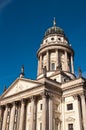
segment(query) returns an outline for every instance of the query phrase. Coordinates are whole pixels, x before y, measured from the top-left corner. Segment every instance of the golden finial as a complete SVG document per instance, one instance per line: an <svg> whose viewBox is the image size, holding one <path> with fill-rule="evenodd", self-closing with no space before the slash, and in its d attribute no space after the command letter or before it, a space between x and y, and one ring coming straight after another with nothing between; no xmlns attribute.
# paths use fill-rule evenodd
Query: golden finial
<svg viewBox="0 0 86 130"><path fill-rule="evenodd" d="M53 25L54 26L56 26L56 18L54 16Z"/></svg>

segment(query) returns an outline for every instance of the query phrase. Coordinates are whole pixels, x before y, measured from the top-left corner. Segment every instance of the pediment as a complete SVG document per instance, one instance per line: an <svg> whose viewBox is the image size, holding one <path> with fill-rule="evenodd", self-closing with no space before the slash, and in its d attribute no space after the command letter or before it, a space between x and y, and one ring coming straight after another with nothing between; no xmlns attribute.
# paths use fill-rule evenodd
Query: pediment
<svg viewBox="0 0 86 130"><path fill-rule="evenodd" d="M10 87L9 85L9 87L4 93L1 97L1 98L5 98L19 93L24 91L38 86L42 84L34 80L32 80L21 78L19 78L15 80L11 85Z"/></svg>

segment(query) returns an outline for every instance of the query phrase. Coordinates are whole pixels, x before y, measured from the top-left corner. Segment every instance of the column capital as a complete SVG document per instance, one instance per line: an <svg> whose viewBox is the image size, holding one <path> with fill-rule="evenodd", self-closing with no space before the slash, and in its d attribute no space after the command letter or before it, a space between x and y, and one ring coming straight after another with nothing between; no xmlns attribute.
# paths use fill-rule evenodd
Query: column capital
<svg viewBox="0 0 86 130"><path fill-rule="evenodd" d="M74 99L78 99L79 94L78 96L78 94L74 95L73 96Z"/></svg>
<svg viewBox="0 0 86 130"><path fill-rule="evenodd" d="M78 95L82 98L85 98L85 93L82 93Z"/></svg>
<svg viewBox="0 0 86 130"><path fill-rule="evenodd" d="M49 95L48 91L44 90L41 94L42 98L47 98Z"/></svg>
<svg viewBox="0 0 86 130"><path fill-rule="evenodd" d="M31 96L30 99L31 101L35 101L36 100L36 96Z"/></svg>
<svg viewBox="0 0 86 130"><path fill-rule="evenodd" d="M62 102L65 102L65 97L62 97Z"/></svg>
<svg viewBox="0 0 86 130"><path fill-rule="evenodd" d="M21 104L24 104L25 106L26 99L22 99L20 100Z"/></svg>

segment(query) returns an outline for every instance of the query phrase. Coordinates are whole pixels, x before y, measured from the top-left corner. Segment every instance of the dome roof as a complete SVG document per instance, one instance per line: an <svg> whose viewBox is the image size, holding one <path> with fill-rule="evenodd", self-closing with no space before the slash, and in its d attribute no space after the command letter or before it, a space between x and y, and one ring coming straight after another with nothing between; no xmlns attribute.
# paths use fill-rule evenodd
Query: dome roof
<svg viewBox="0 0 86 130"><path fill-rule="evenodd" d="M51 34L59 34L63 36L65 36L65 34L63 30L64 29L60 29L62 28L56 26L56 21L54 17L53 26L46 30L48 31L45 32L45 36L47 36Z"/></svg>

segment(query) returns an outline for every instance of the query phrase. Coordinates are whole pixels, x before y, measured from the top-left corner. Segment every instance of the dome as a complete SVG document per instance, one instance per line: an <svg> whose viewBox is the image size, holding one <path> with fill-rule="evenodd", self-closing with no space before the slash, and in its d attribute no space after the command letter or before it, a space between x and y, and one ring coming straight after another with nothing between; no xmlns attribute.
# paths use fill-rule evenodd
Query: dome
<svg viewBox="0 0 86 130"><path fill-rule="evenodd" d="M62 28L56 26L56 22L54 17L53 26L48 29L47 30L45 33L45 37L51 34L58 34L64 36L65 36L65 34L63 30L64 29L60 29Z"/></svg>

